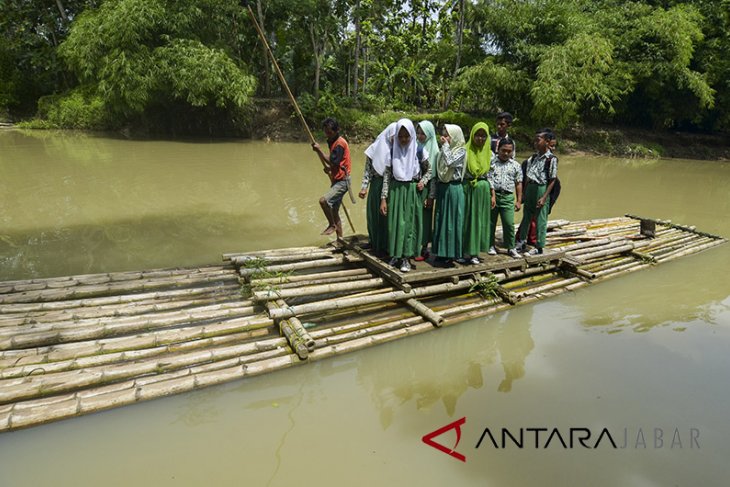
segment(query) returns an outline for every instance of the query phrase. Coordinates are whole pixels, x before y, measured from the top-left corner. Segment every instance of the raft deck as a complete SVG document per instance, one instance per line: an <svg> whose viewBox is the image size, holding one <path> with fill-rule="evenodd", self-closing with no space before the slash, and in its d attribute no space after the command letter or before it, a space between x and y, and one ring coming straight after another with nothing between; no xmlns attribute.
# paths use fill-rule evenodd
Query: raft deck
<svg viewBox="0 0 730 487"><path fill-rule="evenodd" d="M723 238L673 223L630 216L586 221L550 221L546 254L516 259L506 255L486 256L481 264L442 268L420 261L411 272L403 274L361 247L365 239L359 235L322 247L301 247L224 255L224 264L191 269L180 268L0 282L0 431L13 430L196 389L306 363L483 316L705 250L727 241Z"/></svg>

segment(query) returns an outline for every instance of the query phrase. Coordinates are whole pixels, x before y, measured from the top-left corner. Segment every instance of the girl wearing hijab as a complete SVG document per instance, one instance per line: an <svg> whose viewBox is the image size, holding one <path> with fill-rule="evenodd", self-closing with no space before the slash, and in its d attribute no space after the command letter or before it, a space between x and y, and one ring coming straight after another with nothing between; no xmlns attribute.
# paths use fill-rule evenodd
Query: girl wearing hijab
<svg viewBox="0 0 730 487"><path fill-rule="evenodd" d="M432 253L437 257L437 261L447 266L453 265L452 260L461 258L463 249L464 203L464 192L462 184L466 154L464 135L459 125L446 124L441 139L442 144L436 167L437 178L432 186L432 194L435 198L436 207L435 214L435 223L432 247Z"/></svg>
<svg viewBox="0 0 730 487"><path fill-rule="evenodd" d="M415 127L409 119L400 119L396 125L396 139L393 144L392 156L386 167L381 195L381 213L387 217L388 235L388 251L391 258L390 265L395 267L400 266L400 272L408 272L412 268L409 259L418 254L421 238L421 221L422 217L417 190L417 185L421 176L421 159L427 159L428 155L425 150L419 151L417 147Z"/></svg>
<svg viewBox="0 0 730 487"><path fill-rule="evenodd" d="M470 259L470 264L480 264L479 253L488 251L491 245L489 240L491 207L491 190L487 177L492 157L490 146L487 142L490 138L487 123L479 122L472 128L469 141L466 145L466 170L464 176L465 210L464 239L464 256Z"/></svg>
<svg viewBox="0 0 730 487"><path fill-rule="evenodd" d="M431 241L433 232L433 200L431 193L430 183L436 166L436 161L440 155L435 129L433 125L430 121L420 121L416 128L416 135L419 149L427 154L424 165L422 165L421 170L422 177L417 186L419 194L419 201L423 210L422 225L421 252L419 257L415 258L416 262L426 260L429 256L428 245Z"/></svg>
<svg viewBox="0 0 730 487"><path fill-rule="evenodd" d="M380 213L380 202L383 183L383 177L386 171L386 167L392 155L393 141L395 135L396 123L393 122L377 136L376 140L365 150L366 160L361 189L358 196L363 200L367 194L366 211L367 227L370 247L373 254L380 256L385 255L388 249L387 218ZM368 186L371 191L368 193Z"/></svg>

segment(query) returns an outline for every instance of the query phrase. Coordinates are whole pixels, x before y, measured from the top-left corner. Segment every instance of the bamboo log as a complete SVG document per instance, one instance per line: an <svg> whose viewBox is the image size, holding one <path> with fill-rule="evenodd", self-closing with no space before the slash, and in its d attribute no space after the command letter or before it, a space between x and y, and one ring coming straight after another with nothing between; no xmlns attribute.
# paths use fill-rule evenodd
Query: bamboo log
<svg viewBox="0 0 730 487"><path fill-rule="evenodd" d="M233 289L240 289L239 284L228 284L214 287L209 287L164 291L158 291L145 293L95 298L77 299L54 302L54 301L35 303L25 303L0 305L0 313L13 312L22 312L45 311L76 308L77 307L90 307L106 305L117 305L153 299L154 300L176 299L194 296L215 294L223 292L227 292Z"/></svg>
<svg viewBox="0 0 730 487"><path fill-rule="evenodd" d="M301 360L306 360L308 356L309 351L313 350L315 346L315 342L298 319L293 316L286 320L279 321L280 332L285 336L291 347L297 354ZM287 308L287 303L282 299L277 299L276 301L268 302L266 306L269 311L279 308Z"/></svg>
<svg viewBox="0 0 730 487"><path fill-rule="evenodd" d="M417 300L413 298L405 300L405 304L424 319L429 322L436 327L442 326L444 318Z"/></svg>
<svg viewBox="0 0 730 487"><path fill-rule="evenodd" d="M286 272L307 269L338 266L353 263L361 262L363 258L356 256L340 256L336 257L288 264L265 266L261 268L240 268L239 272L243 277L262 272L274 273L281 272Z"/></svg>
<svg viewBox="0 0 730 487"><path fill-rule="evenodd" d="M43 396L68 392L79 389L116 382L149 374L158 374L206 363L212 363L256 353L281 348L282 343L269 342L266 346L258 343L246 344L239 344L213 349L206 349L177 354L168 355L121 364L106 365L69 371L34 375L28 377L0 380L0 404L25 400Z"/></svg>
<svg viewBox="0 0 730 487"><path fill-rule="evenodd" d="M295 254L299 253L299 254L322 250L322 247L316 246L305 246L301 247L295 247L276 249L271 249L247 252L226 253L222 254L222 259L225 261L229 261L236 257L240 257L249 256L253 258L264 258L268 255Z"/></svg>
<svg viewBox="0 0 730 487"><path fill-rule="evenodd" d="M703 244L708 243L715 240L709 237L702 237L695 235L694 238L688 239L680 242L676 242L670 245L665 246L658 248L652 250L652 254L657 258L665 254L686 248Z"/></svg>
<svg viewBox="0 0 730 487"><path fill-rule="evenodd" d="M308 313L350 308L366 304L371 304L402 300L431 294L452 292L453 291L467 289L476 282L472 279L468 279L455 284L449 283L418 288L414 288L409 294L403 291L395 291L375 296L351 298L340 298L333 300L326 300L318 302L292 306L285 308L274 309L270 310L270 315L272 319L285 319L295 315L303 315Z"/></svg>
<svg viewBox="0 0 730 487"><path fill-rule="evenodd" d="M58 322L73 320L96 319L107 317L129 317L158 312L169 312L188 308L199 307L217 304L229 304L234 303L241 307L240 292L233 296L224 296L193 300L168 301L158 302L150 301L121 306L106 306L95 308L73 308L59 311L12 313L0 314L0 327L31 325L37 323L41 323L53 321Z"/></svg>
<svg viewBox="0 0 730 487"><path fill-rule="evenodd" d="M80 331L84 329L97 329L102 326L106 335L127 333L145 330L170 327L191 322L217 319L225 317L241 317L252 316L259 308L252 306L241 306L237 302L223 304L215 304L167 312L149 313L141 316L107 317L78 320L72 320L41 323L27 326L9 327L0 327L0 342L6 337L71 330Z"/></svg>
<svg viewBox="0 0 730 487"><path fill-rule="evenodd" d="M14 364L29 363L22 359L27 356L38 358L42 361L54 361L77 358L83 356L118 352L156 347L163 344L170 344L217 336L257 330L273 326L273 321L265 317L260 317L253 319L234 319L176 329L170 329L130 336L99 339L99 340L68 343L62 343L57 345L23 349L0 351L0 363L10 363Z"/></svg>
<svg viewBox="0 0 730 487"><path fill-rule="evenodd" d="M116 322L112 321L107 322L102 320L96 323L78 327L64 327L54 328L52 323L48 329L41 328L37 331L31 329L28 333L4 334L0 335L0 350L8 350L16 348L25 348L77 341L94 339L157 329L164 329L191 322L230 319L235 319L245 321L255 321L260 319L249 312L249 307L241 309L225 309L220 311L199 313L192 312L186 313L177 313L174 318L165 316L159 317L155 316L127 322L121 320Z"/></svg>
<svg viewBox="0 0 730 487"><path fill-rule="evenodd" d="M325 281L331 278L355 278L365 276L373 276L372 272L364 268L350 269L338 271L313 273L301 275L288 275L279 277L256 279L251 279L249 283L253 286L266 285L279 285L288 283L305 282L311 281L318 279Z"/></svg>
<svg viewBox="0 0 730 487"><path fill-rule="evenodd" d="M309 286L290 289L271 289L253 292L253 296L256 301L266 301L276 299L285 299L293 297L297 297L337 293L347 291L359 290L376 288L384 284L383 278L373 278L373 279L349 281L345 283L327 284Z"/></svg>
<svg viewBox="0 0 730 487"><path fill-rule="evenodd" d="M98 390L92 390L44 399L33 400L16 403L11 407L0 409L0 430L11 430L103 410L140 401L166 396L221 383L248 376L252 376L278 369L289 367L295 362L292 354L248 362L245 357L237 359L238 364L223 369L178 375L171 373L169 379L147 382L140 380L131 381Z"/></svg>
<svg viewBox="0 0 730 487"><path fill-rule="evenodd" d="M622 245L615 245L608 246L602 250L588 253L575 255L570 256L584 262L598 258L602 258L611 255L620 254L626 252L632 251L634 249L634 245L630 242Z"/></svg>
<svg viewBox="0 0 730 487"><path fill-rule="evenodd" d="M237 277L232 276L224 278L203 276L194 278L190 277L182 279L176 278L122 282L98 285L81 285L74 287L55 289L48 289L0 295L0 304L23 303L60 300L77 299L105 296L115 293L147 292L153 290L159 290L167 288L177 288L196 285L195 284L231 281L237 281Z"/></svg>
<svg viewBox="0 0 730 487"><path fill-rule="evenodd" d="M684 256L699 252L713 247L727 242L722 239L711 239L711 241L706 243L701 244L684 249L680 249L675 251L671 253L657 258L657 262L662 263Z"/></svg>
<svg viewBox="0 0 730 487"><path fill-rule="evenodd" d="M23 361L23 365L11 366L0 369L0 379L23 377L38 373L48 373L68 371L119 363L146 359L166 354L171 354L218 347L234 343L239 344L248 343L252 340L257 340L256 343L267 347L268 340L282 340L278 337L265 339L269 335L269 331L265 329L260 329L247 332L237 333L163 345L157 347L85 356L50 362L38 358L32 363Z"/></svg>
<svg viewBox="0 0 730 487"><path fill-rule="evenodd" d="M81 284L100 284L110 282L115 282L146 279L154 279L162 277L170 277L198 273L202 274L215 273L234 273L235 269L229 266L212 266L195 269L185 268L157 269L141 271L129 271L114 273L103 273L31 279L3 281L2 287L30 286L41 285L51 288L55 288L67 286L75 286Z"/></svg>

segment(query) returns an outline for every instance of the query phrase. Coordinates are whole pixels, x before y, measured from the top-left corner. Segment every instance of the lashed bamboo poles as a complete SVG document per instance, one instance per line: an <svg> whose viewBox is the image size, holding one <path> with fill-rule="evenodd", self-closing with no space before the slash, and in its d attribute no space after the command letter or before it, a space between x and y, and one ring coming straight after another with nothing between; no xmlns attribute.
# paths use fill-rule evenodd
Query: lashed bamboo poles
<svg viewBox="0 0 730 487"><path fill-rule="evenodd" d="M302 363L288 345L267 351L253 351L252 342L255 334L261 347L275 340L284 341L271 335L272 321L264 317L252 327L236 328L241 323L218 323L200 325L193 331L186 324L156 332L106 339L76 342L24 350L0 351L0 372L6 380L5 399L11 396L28 398L0 408L0 430L19 427L170 394L269 370L275 370ZM310 332L318 347L307 356L309 361L430 330L434 326L422 318L393 307L393 301L379 301L397 291L378 289L349 295L343 299L376 298L357 308L365 321L327 327L352 312L353 308L320 309L312 312L321 328ZM529 267L523 271L500 271L496 278L509 290L519 290L523 298L520 304L555 295L587 285L585 280L557 275L553 266ZM508 308L509 304L477 298L464 287L446 291L451 296L446 309L428 304L448 325ZM657 238L639 251L668 260L720 244L723 240L695 231L696 236L678 243L678 239L668 243ZM631 254L599 257L584 269L601 272L594 281L598 281L650 266ZM105 386L98 382L98 372L118 360L125 361L125 356L139 361L122 368L108 376L123 382ZM615 233L604 245L580 247L584 255L619 248ZM294 277L306 287L316 280L317 268L303 269ZM227 359L223 352L217 356L220 360L206 360L210 346L216 346L236 356ZM396 301L406 301L417 296L422 288L415 287L412 292L396 296ZM57 361L59 352L70 356L86 353L81 358ZM133 370L147 370L150 376L133 378ZM52 372L65 374L54 377L72 377L69 381L54 382ZM51 393L58 395L32 399L33 394ZM72 385L87 388L63 394ZM6 369L2 368L13 356L17 362ZM170 340L168 345L159 345L158 339ZM44 351L48 354L44 360L38 354ZM570 231L570 225L564 224L563 231ZM593 230L587 224L586 237ZM162 365L149 372L154 363ZM102 351L98 359L93 350ZM49 368L41 372L36 365ZM25 361L47 361L33 364ZM580 245L580 234L575 241Z"/></svg>

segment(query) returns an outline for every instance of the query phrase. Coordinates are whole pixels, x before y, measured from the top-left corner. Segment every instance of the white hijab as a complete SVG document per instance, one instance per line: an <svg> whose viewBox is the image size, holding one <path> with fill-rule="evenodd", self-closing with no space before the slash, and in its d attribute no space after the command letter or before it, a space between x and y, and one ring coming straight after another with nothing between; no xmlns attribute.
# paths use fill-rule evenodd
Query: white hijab
<svg viewBox="0 0 730 487"><path fill-rule="evenodd" d="M411 120L404 118L397 122L395 130L395 138L393 143L392 158L389 165L392 166L393 175L396 180L404 182L409 182L419 177L420 173L420 164L417 158L417 141L415 128ZM410 141L406 146L402 146L398 140L398 135L400 132L401 128L405 128L408 132L410 136Z"/></svg>
<svg viewBox="0 0 730 487"><path fill-rule="evenodd" d="M465 140L462 129L457 125L445 124L445 129L451 138L450 149L453 152L459 149L463 149L465 145ZM437 174L441 182L447 183L451 181L456 168L452 166L447 165L447 160L442 153L438 160L437 169Z"/></svg>
<svg viewBox="0 0 730 487"><path fill-rule="evenodd" d="M396 122L393 122L384 130L378 135L376 139L365 151L366 156L372 161L372 166L379 176L383 176L385 169L392 154L393 140L396 133Z"/></svg>

